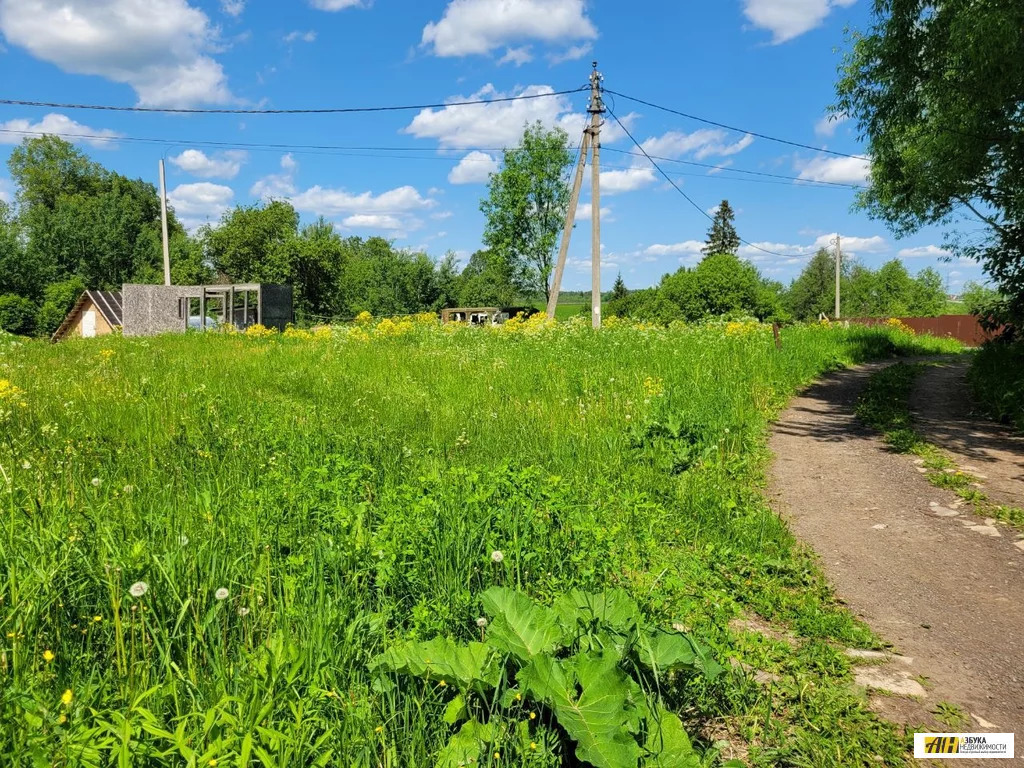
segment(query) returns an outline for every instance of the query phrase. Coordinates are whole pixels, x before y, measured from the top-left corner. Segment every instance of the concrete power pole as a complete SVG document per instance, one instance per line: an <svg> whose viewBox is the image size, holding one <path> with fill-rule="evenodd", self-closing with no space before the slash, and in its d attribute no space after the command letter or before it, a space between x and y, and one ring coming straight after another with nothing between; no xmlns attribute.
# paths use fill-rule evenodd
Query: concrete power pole
<svg viewBox="0 0 1024 768"><path fill-rule="evenodd" d="M164 284L168 286L171 285L171 279L169 249L169 241L167 211L167 200L164 161L161 157L159 165L159 170L161 205L162 242L164 269Z"/></svg>
<svg viewBox="0 0 1024 768"><path fill-rule="evenodd" d="M841 300L841 268L842 264L841 239L838 233L835 240L836 251L835 258L835 319L840 320Z"/></svg>
<svg viewBox="0 0 1024 768"><path fill-rule="evenodd" d="M580 156L573 184L557 261L553 275L552 286L547 305L547 317L554 319L563 276L582 184L588 150L592 153L592 320L594 328L601 328L600 253L600 131L604 109L600 84L603 78L597 70L597 62L594 62L590 78L591 94L588 111L591 116L590 124L584 128L580 151Z"/></svg>
<svg viewBox="0 0 1024 768"><path fill-rule="evenodd" d="M588 111L591 116L591 143L593 156L592 169L592 198L591 202L592 236L592 325L594 329L601 329L601 274L600 191L600 132L604 108L601 92L601 75L597 70L597 62L593 61L593 70L590 77L591 95Z"/></svg>

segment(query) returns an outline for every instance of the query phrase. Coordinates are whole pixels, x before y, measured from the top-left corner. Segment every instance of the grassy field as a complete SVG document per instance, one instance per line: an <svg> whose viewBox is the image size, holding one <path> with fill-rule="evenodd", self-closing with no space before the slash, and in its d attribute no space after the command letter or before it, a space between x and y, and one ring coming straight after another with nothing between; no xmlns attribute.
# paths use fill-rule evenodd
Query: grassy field
<svg viewBox="0 0 1024 768"><path fill-rule="evenodd" d="M715 678L673 674L656 693L660 705L680 714L700 756L673 765L713 765L736 755L755 765L834 766L900 765L906 738L870 714L852 688L842 646L873 647L877 640L836 602L812 560L800 550L761 496L767 423L795 390L829 368L890 354L948 350L948 343L915 338L892 328L792 327L778 351L768 327L743 324L665 329L614 324L595 335L582 323L514 323L497 329L442 328L422 318L271 337L216 334L0 346L0 752L12 766L297 766L570 765L572 750L550 707L526 702L499 709L466 689L469 709L492 720L470 763L445 750L459 720L455 684L371 671L376 657L404 641L480 639L481 594L493 585L515 588L549 606L572 590L625 589L652 625L685 627L730 671ZM736 628L734 618L756 614L793 633L794 645ZM754 678L757 668L774 677L767 689Z"/></svg>

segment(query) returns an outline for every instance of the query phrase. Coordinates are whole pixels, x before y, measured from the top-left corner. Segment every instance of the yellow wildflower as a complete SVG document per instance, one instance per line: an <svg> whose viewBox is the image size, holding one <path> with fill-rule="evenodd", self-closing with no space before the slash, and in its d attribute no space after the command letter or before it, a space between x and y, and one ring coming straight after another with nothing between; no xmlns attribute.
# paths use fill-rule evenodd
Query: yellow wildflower
<svg viewBox="0 0 1024 768"><path fill-rule="evenodd" d="M531 720L535 720L536 718L536 713L534 712L530 712L529 715L529 719Z"/></svg>
<svg viewBox="0 0 1024 768"><path fill-rule="evenodd" d="M70 706L73 700L73 693L71 689L66 689L62 695L61 700L64 706Z"/></svg>
<svg viewBox="0 0 1024 768"><path fill-rule="evenodd" d="M67 722L67 717L66 715L62 713L58 719L59 724L63 724Z"/></svg>
<svg viewBox="0 0 1024 768"><path fill-rule="evenodd" d="M51 650L47 649L43 653L43 659L48 663L54 661L55 655Z"/></svg>
<svg viewBox="0 0 1024 768"><path fill-rule="evenodd" d="M537 749L537 745L536 742L531 742L530 745L529 744L531 750L535 750Z"/></svg>
<svg viewBox="0 0 1024 768"><path fill-rule="evenodd" d="M93 621L97 623L102 622L103 618L102 616L98 615L97 615L93 617Z"/></svg>

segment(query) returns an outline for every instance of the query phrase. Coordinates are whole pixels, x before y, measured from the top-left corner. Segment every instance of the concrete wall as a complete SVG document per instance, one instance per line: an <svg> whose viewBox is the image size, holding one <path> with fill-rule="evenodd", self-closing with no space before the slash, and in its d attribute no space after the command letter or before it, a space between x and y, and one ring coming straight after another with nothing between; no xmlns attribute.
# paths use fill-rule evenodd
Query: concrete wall
<svg viewBox="0 0 1024 768"><path fill-rule="evenodd" d="M184 332L186 325L186 319L179 316L179 296L198 295L188 292L190 287L154 285L133 285L125 284L122 289L123 309L123 335L128 336L143 336L169 332Z"/></svg>

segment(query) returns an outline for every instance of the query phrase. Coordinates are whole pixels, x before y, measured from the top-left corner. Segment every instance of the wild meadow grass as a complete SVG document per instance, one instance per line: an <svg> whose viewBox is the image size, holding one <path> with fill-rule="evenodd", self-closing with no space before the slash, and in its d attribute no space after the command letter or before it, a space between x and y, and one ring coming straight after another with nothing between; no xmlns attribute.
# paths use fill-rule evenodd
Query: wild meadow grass
<svg viewBox="0 0 1024 768"><path fill-rule="evenodd" d="M731 658L778 672L777 689L768 693L739 668L713 682L682 681L671 698L710 764L716 762L716 723L750 744L750 760L766 765L888 765L902 762L905 744L845 687L848 669L837 644L871 646L876 640L835 599L815 566L768 507L760 492L768 421L795 391L829 368L893 354L946 350L949 345L889 328L791 327L776 350L769 327L741 324L664 329L619 323L595 335L584 323L518 323L496 330L442 328L420 319L267 337L215 334L4 345L0 352L0 756L12 766L431 766L453 730L442 718L452 693L435 682L403 678L382 686L369 669L374 658L401 640L479 639L480 595L493 585L517 588L547 605L572 588L624 587L653 623L685 625L724 665ZM534 747L513 740L480 757L479 765L556 766L568 764L552 722L542 714L521 727ZM728 625L742 610L759 614L805 639L796 651L738 636Z"/></svg>

